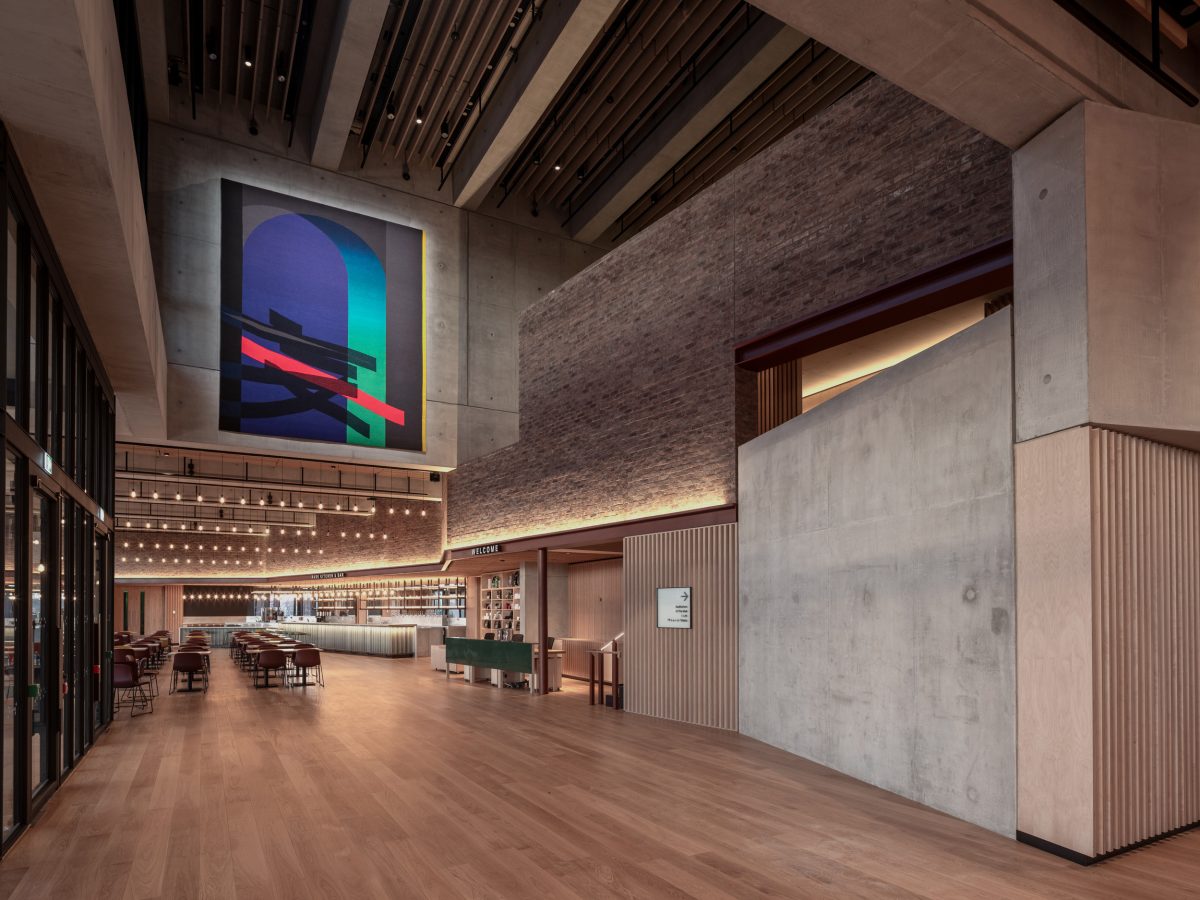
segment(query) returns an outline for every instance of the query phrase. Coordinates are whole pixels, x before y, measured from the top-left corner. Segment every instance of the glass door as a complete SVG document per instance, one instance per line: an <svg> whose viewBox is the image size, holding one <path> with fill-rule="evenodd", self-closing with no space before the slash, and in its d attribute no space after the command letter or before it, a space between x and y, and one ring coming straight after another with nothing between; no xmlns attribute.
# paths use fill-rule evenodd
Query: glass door
<svg viewBox="0 0 1200 900"><path fill-rule="evenodd" d="M30 493L31 515L29 565L30 609L32 628L32 681L29 693L32 707L30 741L32 796L35 802L57 778L59 705L61 697L59 670L60 666L56 563L56 538L59 522L56 500L36 487Z"/></svg>
<svg viewBox="0 0 1200 900"><path fill-rule="evenodd" d="M3 717L0 723L0 738L2 749L3 780L0 784L0 840L7 841L22 822L21 805L18 801L24 780L22 776L17 736L23 732L20 710L20 692L23 686L18 667L18 640L22 618L18 604L17 567L17 460L11 452L6 452L4 474L4 511L3 530L4 552L3 615L4 646L3 651Z"/></svg>

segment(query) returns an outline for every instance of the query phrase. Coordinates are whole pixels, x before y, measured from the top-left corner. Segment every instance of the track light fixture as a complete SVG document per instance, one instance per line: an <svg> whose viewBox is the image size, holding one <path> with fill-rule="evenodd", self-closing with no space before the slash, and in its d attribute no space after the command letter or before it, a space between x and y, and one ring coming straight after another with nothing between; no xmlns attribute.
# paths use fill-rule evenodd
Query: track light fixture
<svg viewBox="0 0 1200 900"><path fill-rule="evenodd" d="M218 43L217 36L214 32L210 32L207 36L206 41L207 54L210 61L216 61L218 58Z"/></svg>
<svg viewBox="0 0 1200 900"><path fill-rule="evenodd" d="M539 208L536 199L533 199L531 206L531 215L535 218L539 216Z"/></svg>
<svg viewBox="0 0 1200 900"><path fill-rule="evenodd" d="M441 128L440 134L443 139L449 138L450 132L450 128L449 124L448 119L444 119Z"/></svg>
<svg viewBox="0 0 1200 900"><path fill-rule="evenodd" d="M407 161L402 162L402 172L401 174L404 181L411 181L411 175Z"/></svg>
<svg viewBox="0 0 1200 900"><path fill-rule="evenodd" d="M257 136L259 133L259 127L256 120L253 116L249 122L248 129L251 136Z"/></svg>
<svg viewBox="0 0 1200 900"><path fill-rule="evenodd" d="M554 169L557 173L558 172L562 170L562 165L561 161L555 162Z"/></svg>
<svg viewBox="0 0 1200 900"><path fill-rule="evenodd" d="M386 105L386 118L390 121L395 119L396 115L396 107L394 101L394 91Z"/></svg>
<svg viewBox="0 0 1200 900"><path fill-rule="evenodd" d="M418 125L422 125L424 120L422 105L418 105L416 110L415 119L415 123Z"/></svg>
<svg viewBox="0 0 1200 900"><path fill-rule="evenodd" d="M243 63L245 67L249 68L253 67L253 49L251 45L245 45L243 49Z"/></svg>

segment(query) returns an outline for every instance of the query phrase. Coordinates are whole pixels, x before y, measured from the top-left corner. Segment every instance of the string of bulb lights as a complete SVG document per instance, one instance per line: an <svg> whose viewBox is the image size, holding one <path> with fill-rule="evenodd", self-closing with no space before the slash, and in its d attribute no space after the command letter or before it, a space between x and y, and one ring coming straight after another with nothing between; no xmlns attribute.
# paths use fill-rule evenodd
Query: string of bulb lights
<svg viewBox="0 0 1200 900"><path fill-rule="evenodd" d="M396 601L422 599L436 599L442 604L397 604L395 608L459 608L465 600L465 579L437 577L420 579L409 578L383 581L352 581L333 586L296 586L280 585L267 588L248 589L231 585L195 589L185 585L183 600L259 600L270 601L280 598L294 599L308 602L350 602L359 599L380 599ZM455 601L448 605L441 601Z"/></svg>

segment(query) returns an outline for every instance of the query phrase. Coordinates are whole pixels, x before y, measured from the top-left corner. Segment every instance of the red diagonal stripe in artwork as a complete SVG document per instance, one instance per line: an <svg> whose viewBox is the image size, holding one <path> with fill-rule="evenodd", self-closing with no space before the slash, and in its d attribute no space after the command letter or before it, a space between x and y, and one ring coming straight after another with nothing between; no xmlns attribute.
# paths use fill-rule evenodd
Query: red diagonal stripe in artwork
<svg viewBox="0 0 1200 900"><path fill-rule="evenodd" d="M260 345L243 335L241 348L243 354L256 361L290 373L315 385L343 396L361 406L365 409L401 426L405 424L405 412L390 405L348 383L288 356Z"/></svg>

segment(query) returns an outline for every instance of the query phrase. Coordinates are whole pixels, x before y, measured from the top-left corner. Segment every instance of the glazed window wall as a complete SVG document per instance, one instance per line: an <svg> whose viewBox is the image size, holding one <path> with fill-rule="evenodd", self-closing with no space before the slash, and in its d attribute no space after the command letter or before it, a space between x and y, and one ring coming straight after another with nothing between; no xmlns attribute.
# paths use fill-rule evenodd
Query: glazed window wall
<svg viewBox="0 0 1200 900"><path fill-rule="evenodd" d="M5 230L0 269L5 305L0 342L5 380L2 542L4 547L3 624L3 714L0 718L0 853L7 849L111 719L112 574L109 511L113 505L114 437L113 395L6 134L0 124L0 208Z"/></svg>

